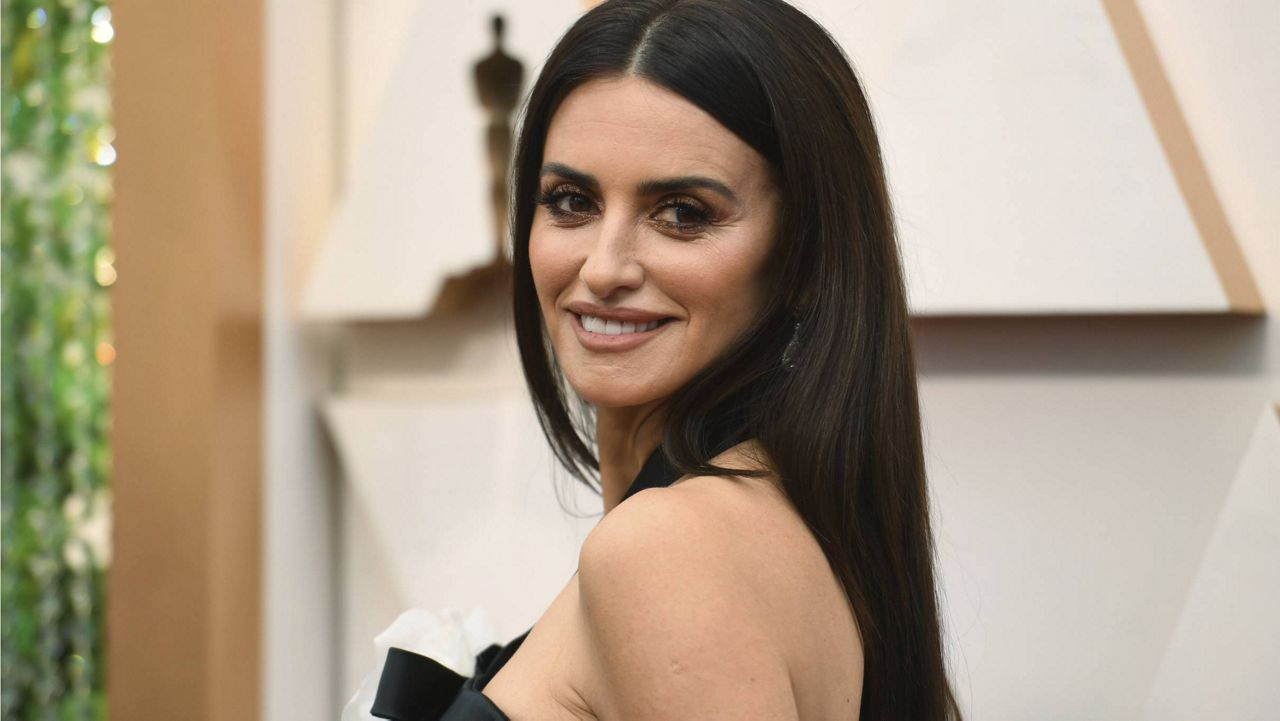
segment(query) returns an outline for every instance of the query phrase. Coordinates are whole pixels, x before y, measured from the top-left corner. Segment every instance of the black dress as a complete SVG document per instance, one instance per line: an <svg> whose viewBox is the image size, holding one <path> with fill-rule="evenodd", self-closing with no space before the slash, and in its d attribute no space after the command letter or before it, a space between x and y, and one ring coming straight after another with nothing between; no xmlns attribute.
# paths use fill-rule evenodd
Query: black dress
<svg viewBox="0 0 1280 721"><path fill-rule="evenodd" d="M481 691L513 655L528 635L528 630L504 646L494 643L476 656L475 675L469 678L460 675L433 659L394 647L389 650L380 678L372 711L372 716L400 721L510 721L509 717ZM660 448L650 455L625 493L623 501L641 490L672 485L681 475L668 463ZM735 441L726 439L718 445L713 455L731 447Z"/></svg>

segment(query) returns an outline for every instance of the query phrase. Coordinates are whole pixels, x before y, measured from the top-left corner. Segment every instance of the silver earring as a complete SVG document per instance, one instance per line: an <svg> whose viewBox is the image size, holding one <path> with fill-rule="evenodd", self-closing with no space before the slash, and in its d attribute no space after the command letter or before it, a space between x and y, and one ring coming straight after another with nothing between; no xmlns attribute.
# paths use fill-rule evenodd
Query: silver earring
<svg viewBox="0 0 1280 721"><path fill-rule="evenodd" d="M794 324L791 338L783 351L781 358L781 364L784 369L789 370L795 368L795 357L799 347L800 322L797 320Z"/></svg>

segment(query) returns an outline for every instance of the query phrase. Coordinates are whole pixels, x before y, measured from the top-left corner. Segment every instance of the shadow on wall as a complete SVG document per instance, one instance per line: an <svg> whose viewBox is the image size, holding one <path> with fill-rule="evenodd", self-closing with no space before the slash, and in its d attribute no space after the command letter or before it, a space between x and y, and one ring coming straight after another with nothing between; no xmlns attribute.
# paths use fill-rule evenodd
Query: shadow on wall
<svg viewBox="0 0 1280 721"><path fill-rule="evenodd" d="M1072 316L915 319L913 323L919 370L924 377L935 375L1135 375L1257 375L1266 366L1267 323L1265 317L1180 315L1128 316Z"/></svg>
<svg viewBox="0 0 1280 721"><path fill-rule="evenodd" d="M480 379L516 388L523 388L514 341L510 293L511 265L501 260L446 279L430 312L423 317L409 320L368 321L348 324L345 361L348 389L364 388L368 382L380 383L395 379L403 387L418 386L430 380L456 384L461 378Z"/></svg>

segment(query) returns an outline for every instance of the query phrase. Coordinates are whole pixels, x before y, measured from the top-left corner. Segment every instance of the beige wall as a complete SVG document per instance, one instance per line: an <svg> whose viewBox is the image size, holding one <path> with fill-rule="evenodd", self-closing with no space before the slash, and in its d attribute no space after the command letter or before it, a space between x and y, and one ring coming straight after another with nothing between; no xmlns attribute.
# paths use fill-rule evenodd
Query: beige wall
<svg viewBox="0 0 1280 721"><path fill-rule="evenodd" d="M1272 42L1280 26L1280 6L1265 0L1245 0L1216 4L1177 0L1139 3L1177 99L1270 314L1267 318L1157 317L929 321L918 325L930 462L940 528L939 541L961 695L973 719L1139 719L1188 589L1259 416L1280 394L1280 203L1280 142L1271 127L1280 116L1280 61ZM1220 622L1234 629L1275 619L1222 617ZM1201 691L1212 696L1216 687L1207 680Z"/></svg>
<svg viewBox="0 0 1280 721"><path fill-rule="evenodd" d="M333 468L316 401L332 386L334 329L297 322L296 308L315 249L327 225L341 161L337 117L332 108L341 85L335 81L334 66L339 37L335 20L337 0L271 0L265 7L264 102L266 145L264 150L265 204L263 459L263 551L262 718L275 720L336 718L341 690L334 673L342 648L337 638L338 616L336 576L342 564L339 558Z"/></svg>
<svg viewBox="0 0 1280 721"><path fill-rule="evenodd" d="M261 414L262 290L262 7L255 2L237 3L232 13L224 3L124 0L114 3L114 101L119 159L116 166L114 234L120 279L113 289L117 357L114 380L114 559L108 595L108 715L118 719L253 719L259 717Z"/></svg>
<svg viewBox="0 0 1280 721"><path fill-rule="evenodd" d="M930 320L917 323L931 476L938 509L939 547L959 693L972 719L1138 719L1216 518L1262 407L1280 398L1280 204L1280 142L1271 128L1280 114L1280 57L1272 49L1280 12L1270 0L1240 0L1217 4L1175 0L1138 4L1213 187L1272 315L1264 318L1164 316ZM334 370L331 345L308 345L294 322L296 286L324 229L325 200L339 183L326 138L355 136L369 108L343 107L334 90L356 97L370 90L329 85L321 74L332 59L332 8L293 0L275 0L271 63L272 173L268 184L273 322L268 326L270 487L266 694L275 710L306 702L309 719L344 701L373 661L371 639L400 608L405 589L388 569L386 538L396 534L353 503L349 484L328 487L314 416L306 383ZM387 399L429 379L421 358L438 358L432 372L446 371L456 349L443 344L418 354L432 339L422 326L369 327L352 334L344 377L348 390L375 389ZM450 584L471 589L452 598L523 592L528 581L478 566L447 577ZM432 585L432 559L425 557L414 582ZM314 693L314 678L334 678L331 698ZM397 0L378 4L379 12L410 5ZM527 597L531 613L551 599Z"/></svg>

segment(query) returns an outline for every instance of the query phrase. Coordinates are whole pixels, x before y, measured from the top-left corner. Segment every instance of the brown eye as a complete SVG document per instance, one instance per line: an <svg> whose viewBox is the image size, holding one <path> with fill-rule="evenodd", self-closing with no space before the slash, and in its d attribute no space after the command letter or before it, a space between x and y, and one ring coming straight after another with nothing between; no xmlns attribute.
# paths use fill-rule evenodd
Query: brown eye
<svg viewBox="0 0 1280 721"><path fill-rule="evenodd" d="M568 193L561 196L561 201L558 205L569 212L577 213L588 212L591 208L590 201L581 195L574 193Z"/></svg>
<svg viewBox="0 0 1280 721"><path fill-rule="evenodd" d="M593 208L593 203L590 198L585 195L573 186L560 186L550 191L541 193L537 196L537 202L546 207L553 217L562 218L573 216L580 216L591 212Z"/></svg>
<svg viewBox="0 0 1280 721"><path fill-rule="evenodd" d="M662 212L665 216L664 221L677 225L692 225L704 223L707 219L705 214L692 206L676 204L673 204L663 208Z"/></svg>
<svg viewBox="0 0 1280 721"><path fill-rule="evenodd" d="M674 199L663 205L655 215L655 221L682 234L694 234L702 231L712 220L711 214L699 204L687 199Z"/></svg>

